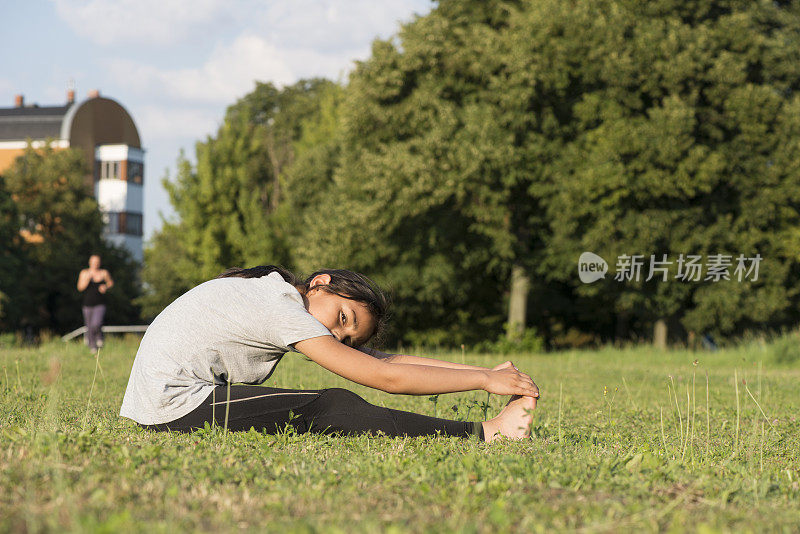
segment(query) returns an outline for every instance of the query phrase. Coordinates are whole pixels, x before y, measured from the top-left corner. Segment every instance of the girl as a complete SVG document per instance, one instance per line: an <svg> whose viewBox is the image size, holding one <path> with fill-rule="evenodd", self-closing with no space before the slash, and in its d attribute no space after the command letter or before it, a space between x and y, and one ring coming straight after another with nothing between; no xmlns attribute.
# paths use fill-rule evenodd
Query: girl
<svg viewBox="0 0 800 534"><path fill-rule="evenodd" d="M150 429L186 431L204 427L205 423L223 425L226 417L229 430L256 430L273 433L290 424L298 431L349 434L382 432L391 436L443 435L466 437L476 435L488 442L500 435L516 439L527 437L539 390L530 378L508 362L491 369L405 355L394 355L360 347L377 334L386 318L388 303L382 292L365 276L346 270L319 270L302 282L281 267L262 266L248 269L232 269L182 295L160 313L146 331L136 355L120 414ZM292 390L255 386L267 380L282 356L295 349L326 369L354 382L391 393L426 395L482 389L491 393L514 396L495 419L478 423L446 420L371 405L350 391L337 388L318 390Z"/></svg>

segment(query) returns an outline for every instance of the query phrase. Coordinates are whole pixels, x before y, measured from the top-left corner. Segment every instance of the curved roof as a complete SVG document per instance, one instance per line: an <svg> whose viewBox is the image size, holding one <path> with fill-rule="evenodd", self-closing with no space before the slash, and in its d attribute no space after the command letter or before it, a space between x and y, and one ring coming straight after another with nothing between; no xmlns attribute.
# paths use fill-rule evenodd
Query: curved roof
<svg viewBox="0 0 800 534"><path fill-rule="evenodd" d="M141 143L138 131L132 118L125 108L117 102L111 99L100 97L92 97L70 108L63 118L59 137L70 141L70 146L79 146L93 151L97 145L110 144L122 144L141 149Z"/></svg>
<svg viewBox="0 0 800 534"><path fill-rule="evenodd" d="M49 138L68 140L71 146L84 148L93 154L95 146L103 144L122 144L141 149L141 143L138 131L132 118L122 105L111 99L100 97L93 97L78 103L73 103L62 106L52 106L44 107L34 106L7 108L0 108L0 141L42 140Z"/></svg>

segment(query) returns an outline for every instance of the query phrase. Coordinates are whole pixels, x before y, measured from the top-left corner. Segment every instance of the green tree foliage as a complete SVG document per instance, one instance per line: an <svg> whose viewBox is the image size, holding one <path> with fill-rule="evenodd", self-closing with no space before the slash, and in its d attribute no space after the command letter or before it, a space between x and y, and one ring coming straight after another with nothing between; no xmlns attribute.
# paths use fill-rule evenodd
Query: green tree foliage
<svg viewBox="0 0 800 534"><path fill-rule="evenodd" d="M179 219L175 224L168 224L155 236L145 253L146 266L142 276L147 290L141 301L147 315L153 315L184 291L232 266L267 264L294 265L290 242L297 229L293 222L287 189L288 171L295 159L295 146L302 134L302 125L312 117L319 117L321 103L335 85L326 79L303 80L282 90L268 83L257 83L255 89L230 107L217 134L196 145L196 166L181 155L176 179L163 181ZM295 197L300 204L304 203L302 194Z"/></svg>
<svg viewBox="0 0 800 534"><path fill-rule="evenodd" d="M359 65L351 78L343 111L342 156L330 194L317 212L332 213L307 237L306 262L348 263L392 285L398 297L398 326L426 338L458 343L468 333L482 333L480 324L496 327L502 314L502 295L515 265L534 273L534 308L545 329L577 324L601 336L628 335L629 326L646 336L656 319L670 320L693 330L726 332L796 320L796 254L791 252L797 240L798 170L795 157L798 145L798 12L796 4L707 0L687 3L641 3L622 0L550 2L441 2L431 14L405 26L395 40L375 42L371 59ZM587 249L613 260L620 254L662 255L721 254L765 257L755 283L605 282L583 287L576 276L577 257ZM310 212L306 227L313 228L316 215Z"/></svg>
<svg viewBox="0 0 800 534"><path fill-rule="evenodd" d="M405 26L395 40L375 42L371 58L359 65L350 80L342 112L342 152L333 187L318 209L307 212L305 227L309 229L302 265L307 268L317 262L348 266L369 273L393 289L396 302L395 326L407 342L454 343L475 341L501 330L505 314L504 292L508 289L512 264L529 265L540 234L536 200L528 191L539 170L527 162L532 154L524 149L537 134L544 141L536 147L543 152L554 144L532 125L533 114L519 114L518 89L508 83L512 74L506 67L507 46L504 41L510 10L503 2L441 2L432 13ZM323 220L318 213L332 214Z"/></svg>
<svg viewBox="0 0 800 534"><path fill-rule="evenodd" d="M19 290L19 275L23 273L24 257L18 225L19 219L16 205L6 187L4 178L0 175L0 331L7 322L7 316L10 300L18 300Z"/></svg>
<svg viewBox="0 0 800 534"><path fill-rule="evenodd" d="M573 339L649 336L655 323L729 334L751 327L779 326L796 322L800 191L797 157L800 137L800 10L796 1L705 0L650 2L615 0L440 1L429 15L416 18L391 39L375 41L370 59L358 64L345 88L316 79L279 90L264 83L231 107L217 136L197 145L197 167L183 161L176 181L168 187L180 221L166 227L147 254L155 267L147 275L157 309L184 290L234 264L280 263L304 270L335 266L360 270L393 289L395 300L395 341L453 344L496 338L506 324L525 317L526 287L531 291L528 323L555 339L574 325L589 335L573 334ZM678 254L763 256L759 278L756 282L616 282L611 277L589 286L578 282L577 257L588 249L613 262L622 254L677 260Z"/></svg>
<svg viewBox="0 0 800 534"><path fill-rule="evenodd" d="M300 124L300 134L294 145L294 162L286 169L285 194L284 201L279 209L285 210L290 220L292 251L304 247L302 229L304 214L310 209L316 209L334 184L334 172L337 167L341 153L342 117L341 112L344 89L335 83L320 88L318 111L307 116ZM309 265L309 270L317 269L320 265ZM293 257L292 265L297 264Z"/></svg>
<svg viewBox="0 0 800 534"><path fill-rule="evenodd" d="M142 294L135 302L141 307L142 316L150 318L154 317L176 297L192 288L196 283L190 276L197 271L197 267L186 250L183 238L184 232L183 225L164 221L161 228L154 233L148 246L144 251L144 260L141 275L142 279L145 283Z"/></svg>
<svg viewBox="0 0 800 534"><path fill-rule="evenodd" d="M541 190L551 230L539 275L570 287L587 312L584 325L596 331L621 334L632 328L644 336L657 318L691 330L731 334L743 329L782 325L797 319L797 244L800 219L800 175L796 156L800 143L800 14L795 3L700 0L692 2L643 3L623 1L565 3L553 1L531 3L512 30L518 43L548 55L548 70L561 75L566 91L548 89L546 100L560 100L559 120L567 126L570 140ZM650 255L676 262L680 254L723 254L735 257L763 256L757 282L675 282L677 263L672 264L668 283L658 277L647 282ZM616 282L610 277L591 286L581 286L574 273L577 257L585 250L594 251L613 263L619 255L643 254L646 263L641 282Z"/></svg>
<svg viewBox="0 0 800 534"><path fill-rule="evenodd" d="M78 273L86 264L90 254L95 253L102 255L104 267L111 272L117 285L109 293L108 322L136 320L138 312L131 302L138 292L135 264L127 252L105 243L102 237L103 225L97 203L87 190L84 181L88 171L80 153L71 149L56 151L50 148L35 150L29 146L3 176L5 187L0 187L0 202L10 207L0 219L0 230L10 246L3 249L2 290L7 297L4 307L3 327L7 329L46 329L62 332L82 324L81 297L76 287Z"/></svg>

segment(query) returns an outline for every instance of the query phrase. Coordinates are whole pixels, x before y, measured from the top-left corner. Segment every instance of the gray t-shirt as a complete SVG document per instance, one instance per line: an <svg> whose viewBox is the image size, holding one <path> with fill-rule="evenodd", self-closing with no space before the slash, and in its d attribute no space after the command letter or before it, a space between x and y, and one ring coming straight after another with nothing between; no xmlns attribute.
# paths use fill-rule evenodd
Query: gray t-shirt
<svg viewBox="0 0 800 534"><path fill-rule="evenodd" d="M210 280L192 289L167 306L147 329L135 358L120 414L142 424L158 424L170 422L186 415L199 406L211 393L215 386L231 383L260 384L268 378L282 356L291 350L291 345L302 340L332 334L306 310L300 293L274 271L265 277L248 279L233 277Z"/></svg>

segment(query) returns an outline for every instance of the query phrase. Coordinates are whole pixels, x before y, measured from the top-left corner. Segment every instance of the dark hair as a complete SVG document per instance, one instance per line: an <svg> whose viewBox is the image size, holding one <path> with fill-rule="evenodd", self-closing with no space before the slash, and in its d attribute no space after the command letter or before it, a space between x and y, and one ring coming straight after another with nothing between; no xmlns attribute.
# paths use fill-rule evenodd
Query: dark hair
<svg viewBox="0 0 800 534"><path fill-rule="evenodd" d="M315 286L329 293L364 304L377 323L371 338L378 340L383 332L387 321L390 303L388 297L374 282L364 275L346 269L324 269L316 271L303 280L288 270L280 266L267 265L248 268L231 268L218 275L217 278L233 277L248 278L259 278L274 272L278 272L286 282L298 288L302 295L309 291L311 281L318 275L326 274L330 276L330 283L323 285Z"/></svg>

